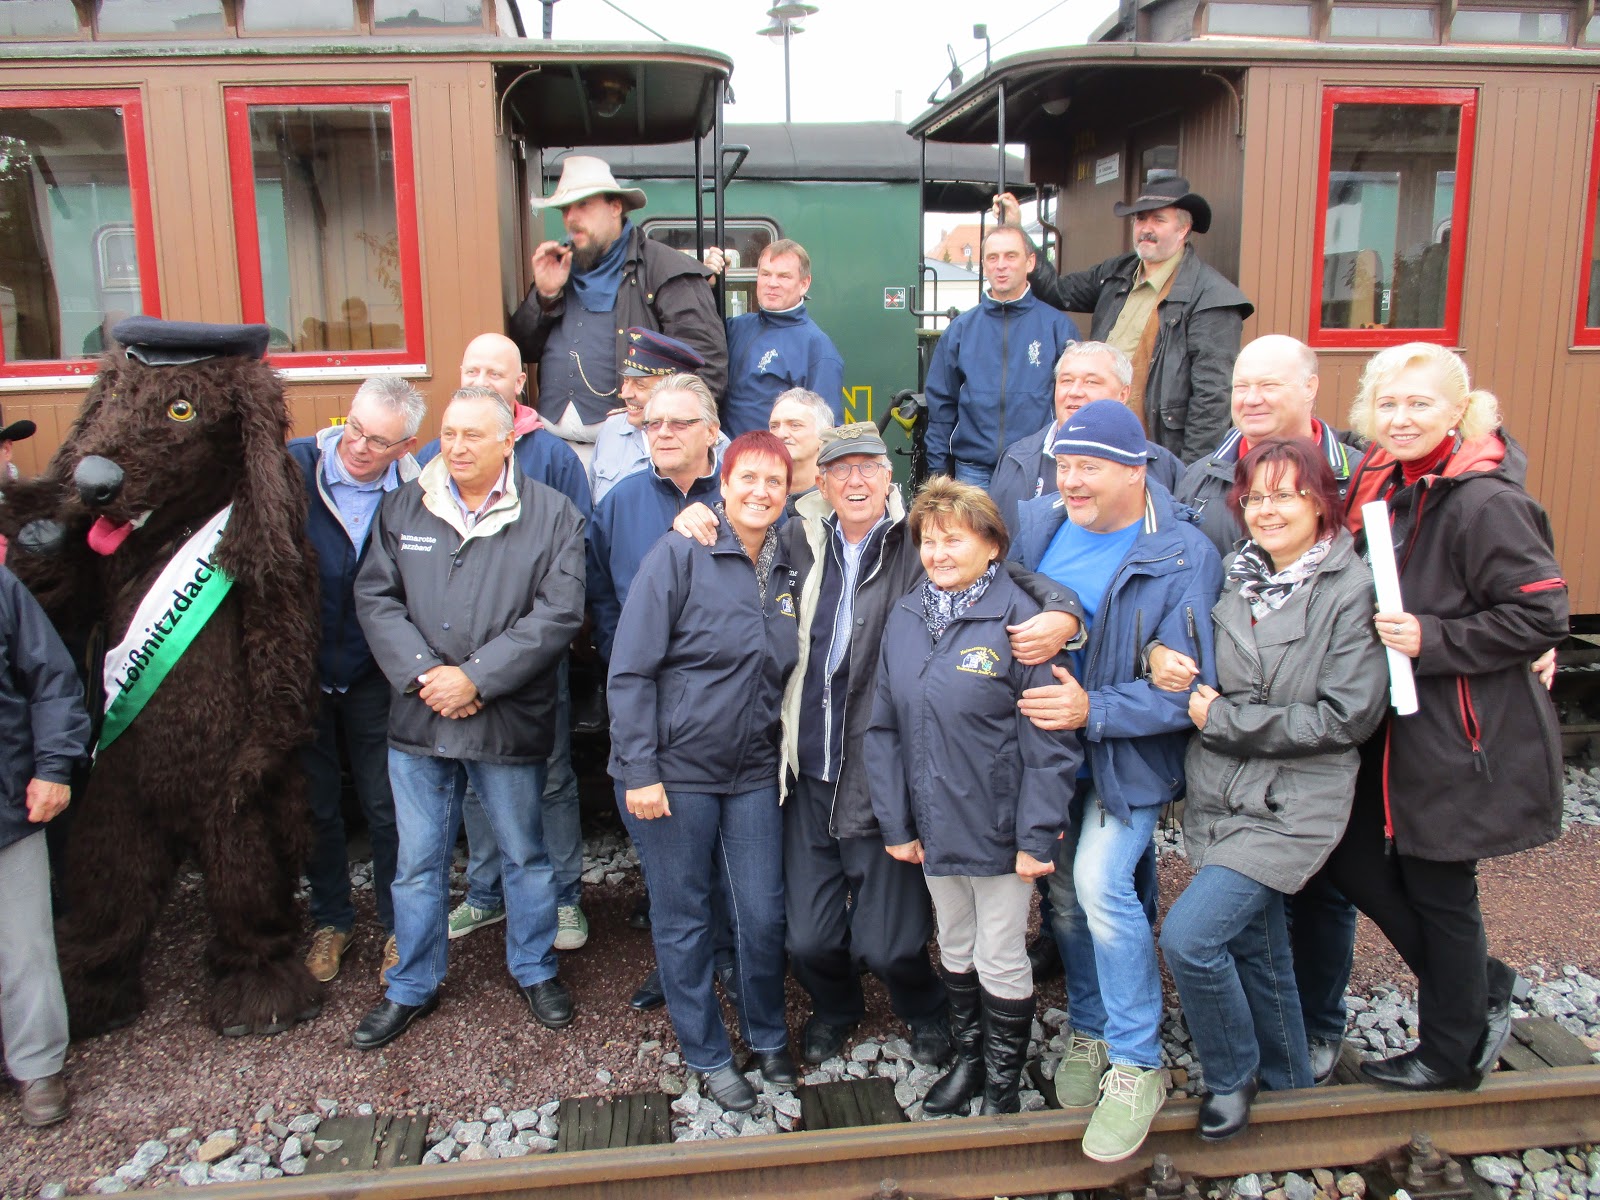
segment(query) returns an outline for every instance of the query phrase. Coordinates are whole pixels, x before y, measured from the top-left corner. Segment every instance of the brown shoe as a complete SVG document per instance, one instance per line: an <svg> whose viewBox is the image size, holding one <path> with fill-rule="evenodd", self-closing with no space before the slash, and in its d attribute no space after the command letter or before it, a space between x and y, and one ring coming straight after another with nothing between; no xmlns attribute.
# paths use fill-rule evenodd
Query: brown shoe
<svg viewBox="0 0 1600 1200"><path fill-rule="evenodd" d="M341 931L331 926L325 926L316 930L305 964L311 975L319 982L328 982L335 978L340 970L343 956L354 939L354 931Z"/></svg>
<svg viewBox="0 0 1600 1200"><path fill-rule="evenodd" d="M385 941L380 969L380 983L386 986L389 982L389 971L399 964L400 958L395 935L390 934Z"/></svg>
<svg viewBox="0 0 1600 1200"><path fill-rule="evenodd" d="M64 1120L70 1115L70 1103L64 1079L60 1072L49 1076L29 1081L23 1081L19 1084L23 1120L28 1125L36 1128L48 1126Z"/></svg>

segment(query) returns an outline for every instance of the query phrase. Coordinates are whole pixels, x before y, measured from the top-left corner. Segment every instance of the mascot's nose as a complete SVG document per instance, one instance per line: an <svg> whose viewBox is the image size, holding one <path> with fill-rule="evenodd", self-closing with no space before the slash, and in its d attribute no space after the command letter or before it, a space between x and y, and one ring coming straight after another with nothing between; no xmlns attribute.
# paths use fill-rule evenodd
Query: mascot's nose
<svg viewBox="0 0 1600 1200"><path fill-rule="evenodd" d="M81 460L74 473L74 482L84 503L91 507L103 507L115 501L119 494L124 481L124 472L114 461L100 456L89 456Z"/></svg>

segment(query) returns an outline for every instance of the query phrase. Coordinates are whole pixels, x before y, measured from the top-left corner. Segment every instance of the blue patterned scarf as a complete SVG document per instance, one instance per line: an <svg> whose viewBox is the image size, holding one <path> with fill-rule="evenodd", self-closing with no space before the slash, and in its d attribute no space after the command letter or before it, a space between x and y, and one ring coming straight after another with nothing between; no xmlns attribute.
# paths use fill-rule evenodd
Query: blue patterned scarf
<svg viewBox="0 0 1600 1200"><path fill-rule="evenodd" d="M931 638L935 644L939 641L950 624L983 596L999 569L999 562L991 562L987 570L973 583L963 590L951 592L940 589L929 579L924 582L921 589L924 618Z"/></svg>
<svg viewBox="0 0 1600 1200"><path fill-rule="evenodd" d="M590 269L581 273L574 268L570 276L570 283L579 302L584 309L592 313L604 314L614 311L617 294L620 288L628 245L633 228L629 220L624 219L621 232L617 239Z"/></svg>

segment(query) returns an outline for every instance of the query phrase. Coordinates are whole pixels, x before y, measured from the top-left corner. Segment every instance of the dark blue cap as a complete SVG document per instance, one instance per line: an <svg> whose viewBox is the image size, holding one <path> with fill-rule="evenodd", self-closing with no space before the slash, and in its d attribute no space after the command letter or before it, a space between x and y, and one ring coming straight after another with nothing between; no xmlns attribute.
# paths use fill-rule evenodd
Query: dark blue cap
<svg viewBox="0 0 1600 1200"><path fill-rule="evenodd" d="M1092 401L1070 415L1058 429L1052 452L1055 456L1071 455L1105 459L1131 466L1148 465L1148 443L1138 417L1122 402L1111 398Z"/></svg>
<svg viewBox="0 0 1600 1200"><path fill-rule="evenodd" d="M186 365L216 357L240 357L261 359L267 348L271 330L265 325L231 325L170 321L144 316L134 316L119 322L111 331L113 339L123 346L129 356L149 366Z"/></svg>
<svg viewBox="0 0 1600 1200"><path fill-rule="evenodd" d="M628 342L625 359L621 367L621 374L632 377L666 375L677 373L694 373L705 365L705 359L691 347L683 342L655 331L637 327L629 327L626 331Z"/></svg>

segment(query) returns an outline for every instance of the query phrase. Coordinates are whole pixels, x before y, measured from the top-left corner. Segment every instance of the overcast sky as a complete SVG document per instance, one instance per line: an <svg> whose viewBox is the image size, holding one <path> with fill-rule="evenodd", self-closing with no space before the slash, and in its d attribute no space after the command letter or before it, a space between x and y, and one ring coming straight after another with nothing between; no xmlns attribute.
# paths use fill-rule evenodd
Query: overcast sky
<svg viewBox="0 0 1600 1200"><path fill-rule="evenodd" d="M808 0L819 9L791 41L793 120L798 121L890 120L896 117L896 92L901 93L899 116L908 123L927 108L927 97L950 70L946 44L952 45L969 81L983 69L984 43L971 37L974 23L986 23L996 59L1027 50L1082 42L1116 8L1116 0L857 0ZM778 0L615 0L615 9L602 0L558 0L553 10L554 36L561 40L651 40L651 35L616 10L621 9L672 41L719 50L735 60L732 82L736 103L727 111L730 122L767 122L784 120L783 46L756 34L770 22L765 12ZM525 24L537 36L544 12L539 0L519 0Z"/></svg>

